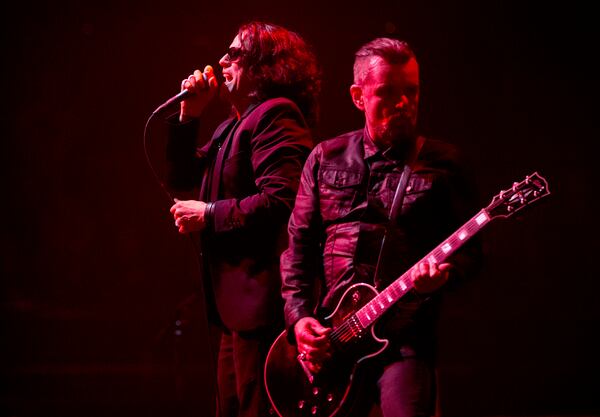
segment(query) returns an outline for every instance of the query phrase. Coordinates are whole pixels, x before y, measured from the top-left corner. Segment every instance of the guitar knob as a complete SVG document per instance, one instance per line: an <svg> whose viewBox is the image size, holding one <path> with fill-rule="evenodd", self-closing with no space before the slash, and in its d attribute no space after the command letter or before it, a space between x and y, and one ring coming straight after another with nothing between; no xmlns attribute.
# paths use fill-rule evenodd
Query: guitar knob
<svg viewBox="0 0 600 417"><path fill-rule="evenodd" d="M317 406L313 406L311 409L311 413L312 415L316 415L318 410Z"/></svg>
<svg viewBox="0 0 600 417"><path fill-rule="evenodd" d="M326 398L327 400L327 402L332 402L333 400L333 395L332 393L328 393Z"/></svg>
<svg viewBox="0 0 600 417"><path fill-rule="evenodd" d="M298 409L303 409L305 405L305 401L304 400L300 400L298 404Z"/></svg>
<svg viewBox="0 0 600 417"><path fill-rule="evenodd" d="M314 387L312 391L313 395L316 396L318 395L320 391L318 387Z"/></svg>

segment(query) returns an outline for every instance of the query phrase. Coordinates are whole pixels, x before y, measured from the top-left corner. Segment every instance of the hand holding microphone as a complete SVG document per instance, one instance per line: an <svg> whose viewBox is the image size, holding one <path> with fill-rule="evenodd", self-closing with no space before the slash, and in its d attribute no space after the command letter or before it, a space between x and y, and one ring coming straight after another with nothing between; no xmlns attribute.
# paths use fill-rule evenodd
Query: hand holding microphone
<svg viewBox="0 0 600 417"><path fill-rule="evenodd" d="M204 73L197 70L186 79L182 80L181 85L181 93L183 100L180 104L180 121L185 121L194 118L199 117L206 106L210 101L216 95L218 87L218 83L212 66L208 65L204 69Z"/></svg>
<svg viewBox="0 0 600 417"><path fill-rule="evenodd" d="M172 105L177 103L181 103L180 120L182 121L197 117L201 114L207 104L216 94L218 87L218 82L213 69L210 65L206 65L203 73L196 69L194 73L182 81L180 93L170 98L154 110L153 114L157 114Z"/></svg>

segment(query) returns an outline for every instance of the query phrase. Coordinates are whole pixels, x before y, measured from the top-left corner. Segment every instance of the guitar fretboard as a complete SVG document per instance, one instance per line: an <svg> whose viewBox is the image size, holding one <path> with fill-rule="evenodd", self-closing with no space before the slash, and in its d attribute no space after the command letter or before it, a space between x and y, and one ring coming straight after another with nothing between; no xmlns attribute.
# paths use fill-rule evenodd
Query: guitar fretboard
<svg viewBox="0 0 600 417"><path fill-rule="evenodd" d="M423 258L414 266L407 271L368 303L355 313L362 328L365 329L371 325L386 311L402 297L413 288L413 283L411 277L411 272L414 267L422 262L427 261L439 264L443 262L473 236L478 232L492 219L484 208L454 233Z"/></svg>

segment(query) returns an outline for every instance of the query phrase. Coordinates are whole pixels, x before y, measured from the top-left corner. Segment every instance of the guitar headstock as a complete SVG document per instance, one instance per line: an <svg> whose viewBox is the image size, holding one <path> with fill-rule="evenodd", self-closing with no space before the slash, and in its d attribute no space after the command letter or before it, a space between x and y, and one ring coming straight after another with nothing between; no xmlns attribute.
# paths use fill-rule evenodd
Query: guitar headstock
<svg viewBox="0 0 600 417"><path fill-rule="evenodd" d="M498 195L494 196L491 202L485 209L490 217L508 217L534 202L550 194L547 181L536 172L530 175L520 182L515 182L511 188L506 190L501 191Z"/></svg>

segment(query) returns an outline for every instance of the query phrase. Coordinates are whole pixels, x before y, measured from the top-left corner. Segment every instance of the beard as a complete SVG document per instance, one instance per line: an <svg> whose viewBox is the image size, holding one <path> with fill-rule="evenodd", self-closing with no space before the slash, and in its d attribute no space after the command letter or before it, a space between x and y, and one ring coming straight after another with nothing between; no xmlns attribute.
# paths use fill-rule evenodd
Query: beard
<svg viewBox="0 0 600 417"><path fill-rule="evenodd" d="M393 116L384 123L376 127L374 132L380 143L384 144L385 146L398 147L411 144L416 136L416 124L410 119L404 116Z"/></svg>

